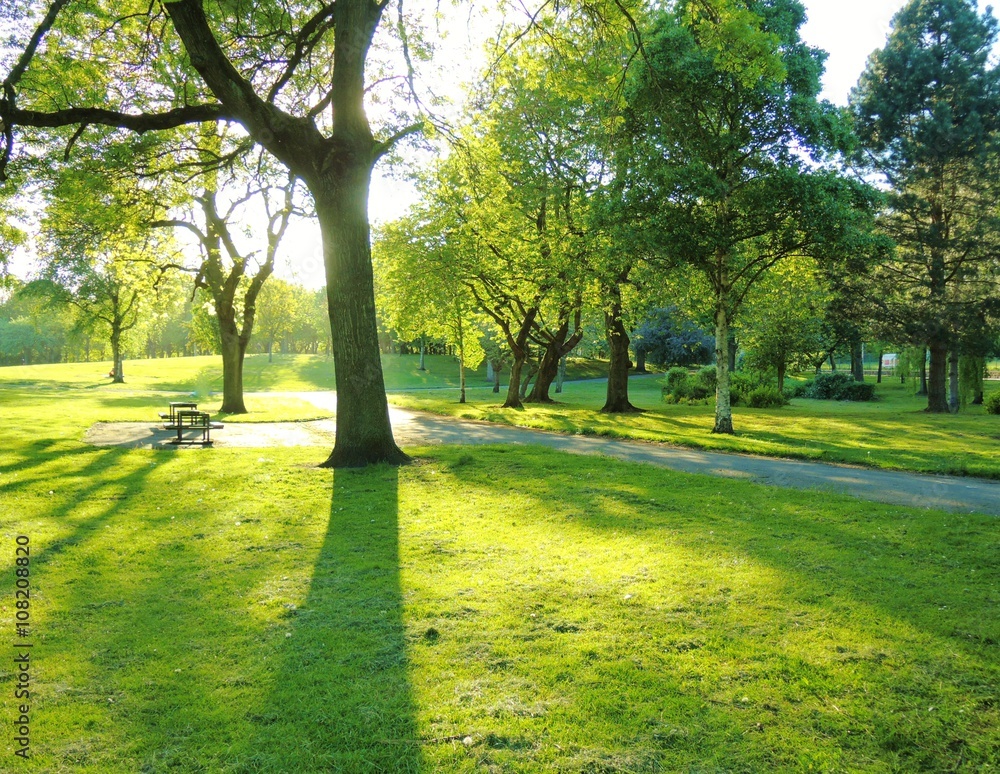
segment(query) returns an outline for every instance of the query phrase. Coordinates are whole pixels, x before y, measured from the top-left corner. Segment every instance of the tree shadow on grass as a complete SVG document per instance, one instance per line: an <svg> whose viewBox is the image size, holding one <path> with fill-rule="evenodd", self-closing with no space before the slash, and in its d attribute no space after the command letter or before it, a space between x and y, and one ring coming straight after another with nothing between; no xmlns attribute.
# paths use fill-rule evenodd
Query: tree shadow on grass
<svg viewBox="0 0 1000 774"><path fill-rule="evenodd" d="M336 471L326 535L314 566L308 593L302 606L289 612L287 637L280 650L281 665L271 693L251 718L254 724L250 748L257 751L247 762L246 771L418 772L419 749L409 680L399 569L398 511L398 469L381 465L365 471Z"/></svg>

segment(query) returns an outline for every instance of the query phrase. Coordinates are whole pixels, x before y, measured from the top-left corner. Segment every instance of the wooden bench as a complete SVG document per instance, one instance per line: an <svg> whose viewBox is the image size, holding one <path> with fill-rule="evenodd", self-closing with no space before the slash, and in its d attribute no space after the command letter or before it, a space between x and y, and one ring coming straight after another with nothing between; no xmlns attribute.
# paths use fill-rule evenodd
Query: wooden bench
<svg viewBox="0 0 1000 774"><path fill-rule="evenodd" d="M171 444L191 444L212 445L210 434L211 429L221 429L225 426L220 423L213 423L208 412L193 410L178 410L175 414L175 419L172 428L177 430L177 438L170 440ZM200 441L197 437L185 438L184 431L201 431Z"/></svg>

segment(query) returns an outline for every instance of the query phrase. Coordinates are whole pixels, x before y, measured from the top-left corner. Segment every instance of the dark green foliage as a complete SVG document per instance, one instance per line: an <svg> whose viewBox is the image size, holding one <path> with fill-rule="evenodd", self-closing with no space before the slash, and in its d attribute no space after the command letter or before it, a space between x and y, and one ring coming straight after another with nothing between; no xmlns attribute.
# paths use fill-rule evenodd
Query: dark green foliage
<svg viewBox="0 0 1000 774"><path fill-rule="evenodd" d="M1000 392L994 392L987 397L985 401L985 406L987 413L994 415L1000 415Z"/></svg>
<svg viewBox="0 0 1000 774"><path fill-rule="evenodd" d="M677 367L668 370L662 392L662 401L669 403L707 402L708 399L714 397L715 389L715 367L706 367L692 377L685 368Z"/></svg>
<svg viewBox="0 0 1000 774"><path fill-rule="evenodd" d="M714 346L713 338L691 321L682 319L676 306L653 310L632 336L632 344L637 354L643 352L648 362L663 366L671 365L688 366L709 362L713 356Z"/></svg>
<svg viewBox="0 0 1000 774"><path fill-rule="evenodd" d="M750 393L759 388L767 385L773 381L772 377L764 372L750 369L731 373L731 399L733 405L745 404Z"/></svg>
<svg viewBox="0 0 1000 774"><path fill-rule="evenodd" d="M808 397L808 393L812 386L812 382L795 383L784 390L786 397L791 398L797 398Z"/></svg>
<svg viewBox="0 0 1000 774"><path fill-rule="evenodd" d="M875 399L875 384L856 382L851 374L845 373L824 373L817 376L813 382L807 385L801 396L815 399L857 401L870 401Z"/></svg>
<svg viewBox="0 0 1000 774"><path fill-rule="evenodd" d="M788 400L778 388L773 386L761 386L754 389L747 394L745 400L748 407L753 408L779 408L788 404Z"/></svg>

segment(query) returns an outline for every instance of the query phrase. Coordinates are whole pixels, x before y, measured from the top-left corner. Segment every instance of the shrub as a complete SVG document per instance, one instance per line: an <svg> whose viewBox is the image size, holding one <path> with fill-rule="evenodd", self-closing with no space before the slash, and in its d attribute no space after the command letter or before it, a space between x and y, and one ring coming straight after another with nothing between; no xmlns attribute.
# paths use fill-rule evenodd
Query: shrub
<svg viewBox="0 0 1000 774"><path fill-rule="evenodd" d="M842 400L863 402L875 400L875 385L870 383L854 382L845 387L837 398L838 400Z"/></svg>
<svg viewBox="0 0 1000 774"><path fill-rule="evenodd" d="M848 386L856 383L852 374L834 372L820 374L815 377L808 397L819 399L826 399L841 400L840 395Z"/></svg>
<svg viewBox="0 0 1000 774"><path fill-rule="evenodd" d="M685 368L677 367L673 367L667 373L665 379L665 384L662 389L662 398L664 402L671 403L678 403L681 399L690 397L690 385L688 382L688 373Z"/></svg>
<svg viewBox="0 0 1000 774"><path fill-rule="evenodd" d="M707 366L698 371L695 377L695 382L706 389L709 393L714 394L717 387L717 368L714 366Z"/></svg>
<svg viewBox="0 0 1000 774"><path fill-rule="evenodd" d="M666 391L678 395L683 395L688 377L688 373L687 369L680 367L673 367L667 373L665 379Z"/></svg>
<svg viewBox="0 0 1000 774"><path fill-rule="evenodd" d="M730 374L731 405L745 404L750 393L757 389L766 385L767 379L767 375L756 371L741 371Z"/></svg>
<svg viewBox="0 0 1000 774"><path fill-rule="evenodd" d="M796 383L785 389L785 395L789 398L795 398L808 397L813 386L813 382L805 382L803 383Z"/></svg>
<svg viewBox="0 0 1000 774"><path fill-rule="evenodd" d="M745 398L747 406L751 408L778 408L787 404L788 402L783 393L774 386L761 386L754 389L747 394Z"/></svg>
<svg viewBox="0 0 1000 774"><path fill-rule="evenodd" d="M987 397L984 403L987 413L995 415L1000 414L1000 392L994 392Z"/></svg>
<svg viewBox="0 0 1000 774"><path fill-rule="evenodd" d="M856 382L851 374L843 373L825 373L817 376L804 396L817 399L856 401L870 401L875 399L875 385L868 383Z"/></svg>

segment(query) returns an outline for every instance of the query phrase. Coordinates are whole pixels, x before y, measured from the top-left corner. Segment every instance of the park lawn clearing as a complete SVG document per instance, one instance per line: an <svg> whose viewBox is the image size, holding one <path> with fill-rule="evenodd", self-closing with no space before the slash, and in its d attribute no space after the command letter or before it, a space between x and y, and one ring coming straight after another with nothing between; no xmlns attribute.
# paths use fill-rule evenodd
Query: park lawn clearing
<svg viewBox="0 0 1000 774"><path fill-rule="evenodd" d="M403 407L459 417L560 432L667 443L711 450L854 464L877 468L1000 479L1000 416L986 414L982 406L969 406L957 415L925 414L926 398L912 395L912 385L886 382L877 386L878 401L863 403L797 399L781 409L734 408L735 435L712 435L714 405L664 404L660 398L661 378L649 376L630 379L630 401L645 413L615 416L601 413L606 388L604 383L567 384L554 404L526 404L523 410L501 409L502 396L473 392L462 405L449 393L432 391L389 395L390 402ZM987 382L987 393L1000 389L1000 385Z"/></svg>
<svg viewBox="0 0 1000 774"><path fill-rule="evenodd" d="M124 365L125 384L114 385L107 375L112 365L108 362L70 363L0 367L0 387L92 388L112 391L159 390L173 392L222 393L222 361L219 355L206 356L127 360ZM244 388L246 392L292 392L336 389L333 359L322 355L275 355L271 361L266 354L246 355L244 366ZM419 355L382 355L382 365L386 389L391 390L417 390L437 388L452 388L457 392L459 385L458 358L442 355L425 355L425 370L419 370ZM602 361L570 358L567 368L567 379L591 379L606 376L608 363ZM468 388L488 391L485 362L476 370L469 369L467 373Z"/></svg>
<svg viewBox="0 0 1000 774"><path fill-rule="evenodd" d="M70 411L55 393L2 391L6 421L0 429L0 529L8 546L2 556L4 613L10 619L14 535L32 538L33 769L72 772L500 771L853 770L884 772L993 770L1000 765L1000 582L997 519L878 505L826 494L783 490L529 447L424 450L409 467L330 472L316 468L318 449L148 451L88 447L76 440L116 396L81 393ZM11 691L4 691L3 717L13 712Z"/></svg>

